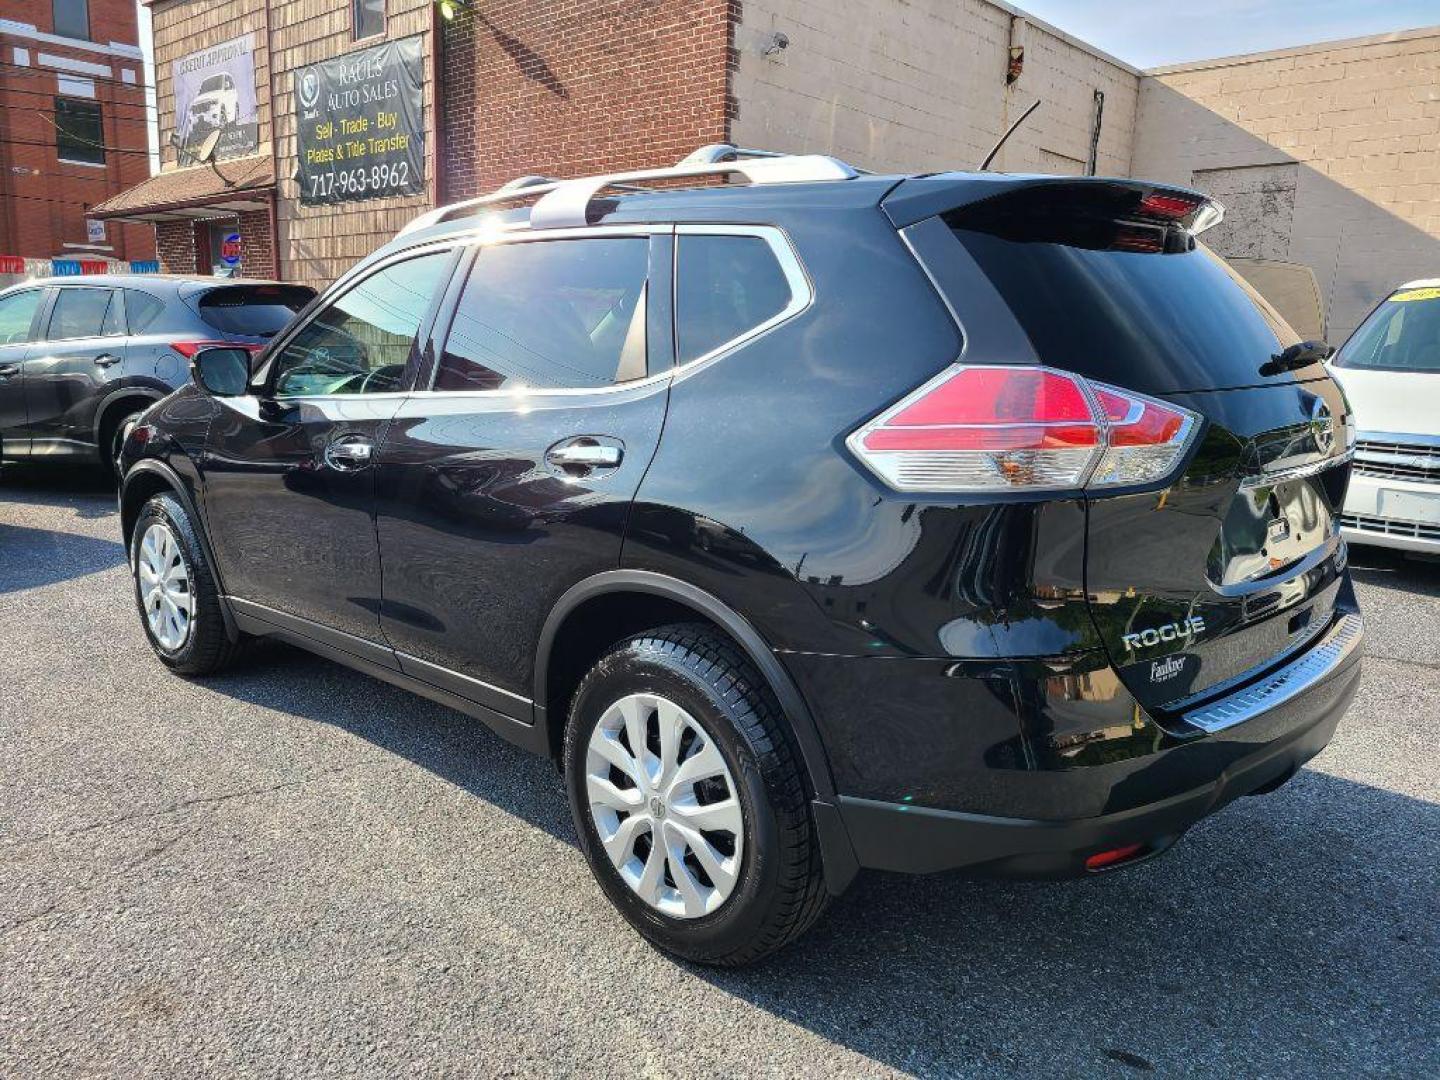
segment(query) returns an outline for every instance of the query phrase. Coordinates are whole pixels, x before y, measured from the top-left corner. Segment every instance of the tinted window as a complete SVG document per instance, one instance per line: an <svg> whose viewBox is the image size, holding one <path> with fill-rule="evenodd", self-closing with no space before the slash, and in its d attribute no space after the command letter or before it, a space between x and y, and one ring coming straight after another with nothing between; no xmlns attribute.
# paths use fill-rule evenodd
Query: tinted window
<svg viewBox="0 0 1440 1080"><path fill-rule="evenodd" d="M125 300L126 317L130 334L140 334L147 330L164 309L163 302L150 295L133 291L125 291Z"/></svg>
<svg viewBox="0 0 1440 1080"><path fill-rule="evenodd" d="M32 339L30 331L35 313L43 296L43 291L36 289L0 298L0 344L11 344L28 342Z"/></svg>
<svg viewBox="0 0 1440 1080"><path fill-rule="evenodd" d="M1335 360L1337 366L1344 368L1440 373L1440 288L1428 287L1402 290L1394 294L1375 311L1345 345Z"/></svg>
<svg viewBox="0 0 1440 1080"><path fill-rule="evenodd" d="M48 340L56 340L101 336L105 331L106 321L112 299L112 290L89 288L60 288L49 322Z"/></svg>
<svg viewBox="0 0 1440 1080"><path fill-rule="evenodd" d="M504 244L485 249L477 257L457 309L436 376L436 390L491 390L503 387L585 388L606 386L645 376L645 288L648 265L648 241L639 237Z"/></svg>
<svg viewBox="0 0 1440 1080"><path fill-rule="evenodd" d="M94 164L105 163L104 134L100 105L92 101L56 97L54 101L55 111L56 144L58 157L63 160Z"/></svg>
<svg viewBox="0 0 1440 1080"><path fill-rule="evenodd" d="M1253 288L1203 245L1180 251L1139 251L1109 246L1118 227L1105 221L1049 222L1032 220L993 222L993 229L961 228L954 232L1003 298L1044 363L1140 391L1162 392L1257 385L1267 380L1260 370L1271 358L1300 338ZM1270 376L1271 382L1316 376L1303 368ZM963 320L969 298L951 297Z"/></svg>
<svg viewBox="0 0 1440 1080"><path fill-rule="evenodd" d="M89 39L90 31L87 0L53 0L52 8L54 32L59 35L81 39Z"/></svg>
<svg viewBox="0 0 1440 1080"><path fill-rule="evenodd" d="M338 300L319 311L287 344L276 359L276 395L378 393L399 389L420 326L434 295L443 285L451 254L447 251L407 260L376 271L345 292Z"/></svg>
<svg viewBox="0 0 1440 1080"><path fill-rule="evenodd" d="M301 286L239 286L213 290L201 298L198 306L202 319L213 328L225 334L271 337L289 325L295 314L314 298L314 290Z"/></svg>
<svg viewBox="0 0 1440 1080"><path fill-rule="evenodd" d="M739 337L782 312L792 299L789 285L768 243L758 237L709 235L681 235L677 258L676 310L680 363L691 361Z"/></svg>

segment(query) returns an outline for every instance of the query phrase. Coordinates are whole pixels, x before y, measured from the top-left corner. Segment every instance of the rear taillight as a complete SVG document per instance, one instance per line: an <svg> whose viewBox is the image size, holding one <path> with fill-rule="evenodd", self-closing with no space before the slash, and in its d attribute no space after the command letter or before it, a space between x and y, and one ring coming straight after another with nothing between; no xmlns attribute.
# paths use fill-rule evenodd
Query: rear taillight
<svg viewBox="0 0 1440 1080"><path fill-rule="evenodd" d="M1052 491L1133 486L1164 480L1177 469L1198 426L1199 416L1175 406L1054 369L1023 366L954 366L851 434L846 445L878 476L896 490L941 492Z"/></svg>
<svg viewBox="0 0 1440 1080"><path fill-rule="evenodd" d="M169 347L187 360L192 359L200 350L208 348L243 348L255 355L264 350L264 345L220 340L206 340L204 341L183 341L170 343Z"/></svg>

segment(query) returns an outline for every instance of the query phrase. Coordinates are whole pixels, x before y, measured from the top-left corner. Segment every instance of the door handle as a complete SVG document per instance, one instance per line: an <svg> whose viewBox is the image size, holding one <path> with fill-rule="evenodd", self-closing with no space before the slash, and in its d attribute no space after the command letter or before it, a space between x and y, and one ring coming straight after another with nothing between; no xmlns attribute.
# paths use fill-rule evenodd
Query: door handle
<svg viewBox="0 0 1440 1080"><path fill-rule="evenodd" d="M545 457L550 464L561 467L582 468L614 468L619 466L623 458L622 447L589 442L562 444L551 448Z"/></svg>
<svg viewBox="0 0 1440 1080"><path fill-rule="evenodd" d="M0 367L0 380L8 379L20 374L20 364L7 364Z"/></svg>
<svg viewBox="0 0 1440 1080"><path fill-rule="evenodd" d="M338 471L356 471L367 467L370 463L374 448L373 443L367 436L343 436L331 443L325 448L324 459L327 465Z"/></svg>
<svg viewBox="0 0 1440 1080"><path fill-rule="evenodd" d="M104 353L93 358L95 365L102 368L107 368L117 363L121 362L121 357L114 354Z"/></svg>

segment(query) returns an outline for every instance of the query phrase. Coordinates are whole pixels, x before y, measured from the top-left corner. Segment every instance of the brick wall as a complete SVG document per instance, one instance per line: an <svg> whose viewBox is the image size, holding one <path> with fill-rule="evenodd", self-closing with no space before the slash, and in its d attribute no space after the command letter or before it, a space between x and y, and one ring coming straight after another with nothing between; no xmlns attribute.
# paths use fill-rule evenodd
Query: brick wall
<svg viewBox="0 0 1440 1080"><path fill-rule="evenodd" d="M1225 255L1257 255L1306 263L1316 272L1329 311L1328 339L1340 343L1382 295L1402 281L1440 271L1440 27L1286 50L1157 69L1142 84L1134 167L1136 174L1209 189L1227 204L1227 222L1207 238Z"/></svg>
<svg viewBox="0 0 1440 1080"><path fill-rule="evenodd" d="M534 173L563 176L671 164L703 144L724 141L733 104L727 96L727 67L731 59L732 27L741 6L736 0L599 0L583 4L538 3L533 0L493 0L443 26L442 74L445 128L442 198L450 200L473 195L520 175Z"/></svg>
<svg viewBox="0 0 1440 1080"><path fill-rule="evenodd" d="M142 62L137 52L136 14L132 0L90 0L91 43L62 44L38 41L26 28L48 35L53 29L50 0L0 0L0 17L15 24L0 31L0 115L3 119L4 139L0 144L0 253L34 257L102 255L120 259L153 258L153 235L149 227L108 223L103 244L94 250L65 245L87 245L86 209L146 178L148 172ZM104 165L62 162L56 148L56 96L96 102L100 108L106 152Z"/></svg>
<svg viewBox="0 0 1440 1080"><path fill-rule="evenodd" d="M251 277L271 277L275 275L274 246L270 231L269 210L239 213L236 225L241 235L242 245L242 273Z"/></svg>
<svg viewBox="0 0 1440 1080"><path fill-rule="evenodd" d="M1099 173L1128 174L1139 73L1065 34L984 0L746 0L736 38L737 64L733 91L739 111L731 130L738 144L794 152L832 153L858 165L879 170L974 169L1007 126L1038 98L1044 103L1007 144L995 166L1012 171L1083 172L1088 160L1096 89L1106 97L1097 161ZM1023 74L1007 87L1006 73L1012 41L1025 49Z"/></svg>
<svg viewBox="0 0 1440 1080"><path fill-rule="evenodd" d="M197 272L197 246L194 222L189 221L172 221L155 224L154 230L156 253L164 273L189 274Z"/></svg>

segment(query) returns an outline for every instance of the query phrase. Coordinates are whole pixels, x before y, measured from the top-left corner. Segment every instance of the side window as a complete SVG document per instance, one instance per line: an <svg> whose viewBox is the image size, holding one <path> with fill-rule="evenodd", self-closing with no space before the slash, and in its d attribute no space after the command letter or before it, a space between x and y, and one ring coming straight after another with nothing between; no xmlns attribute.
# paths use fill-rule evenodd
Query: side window
<svg viewBox="0 0 1440 1080"><path fill-rule="evenodd" d="M443 286L453 252L447 250L392 264L369 275L315 315L285 346L275 360L274 393L279 396L380 393L399 389L421 325L434 296Z"/></svg>
<svg viewBox="0 0 1440 1080"><path fill-rule="evenodd" d="M682 235L678 239L676 278L676 310L679 362L683 364L703 356L744 335L785 310L792 298L791 288L769 244L762 238L747 235Z"/></svg>
<svg viewBox="0 0 1440 1080"><path fill-rule="evenodd" d="M148 294L126 290L125 295L125 311L130 334L142 334L149 328L164 309L163 302Z"/></svg>
<svg viewBox="0 0 1440 1080"><path fill-rule="evenodd" d="M31 329L35 314L44 295L43 290L33 289L0 298L0 345L24 343L32 340Z"/></svg>
<svg viewBox="0 0 1440 1080"><path fill-rule="evenodd" d="M477 256L458 305L434 382L435 390L461 391L527 387L546 388L600 388L646 376L645 299L650 245L646 239L628 237L509 243L486 248Z"/></svg>
<svg viewBox="0 0 1440 1080"><path fill-rule="evenodd" d="M59 290L50 318L47 339L53 341L102 336L106 331L107 318L112 302L112 290L80 287L63 287Z"/></svg>

